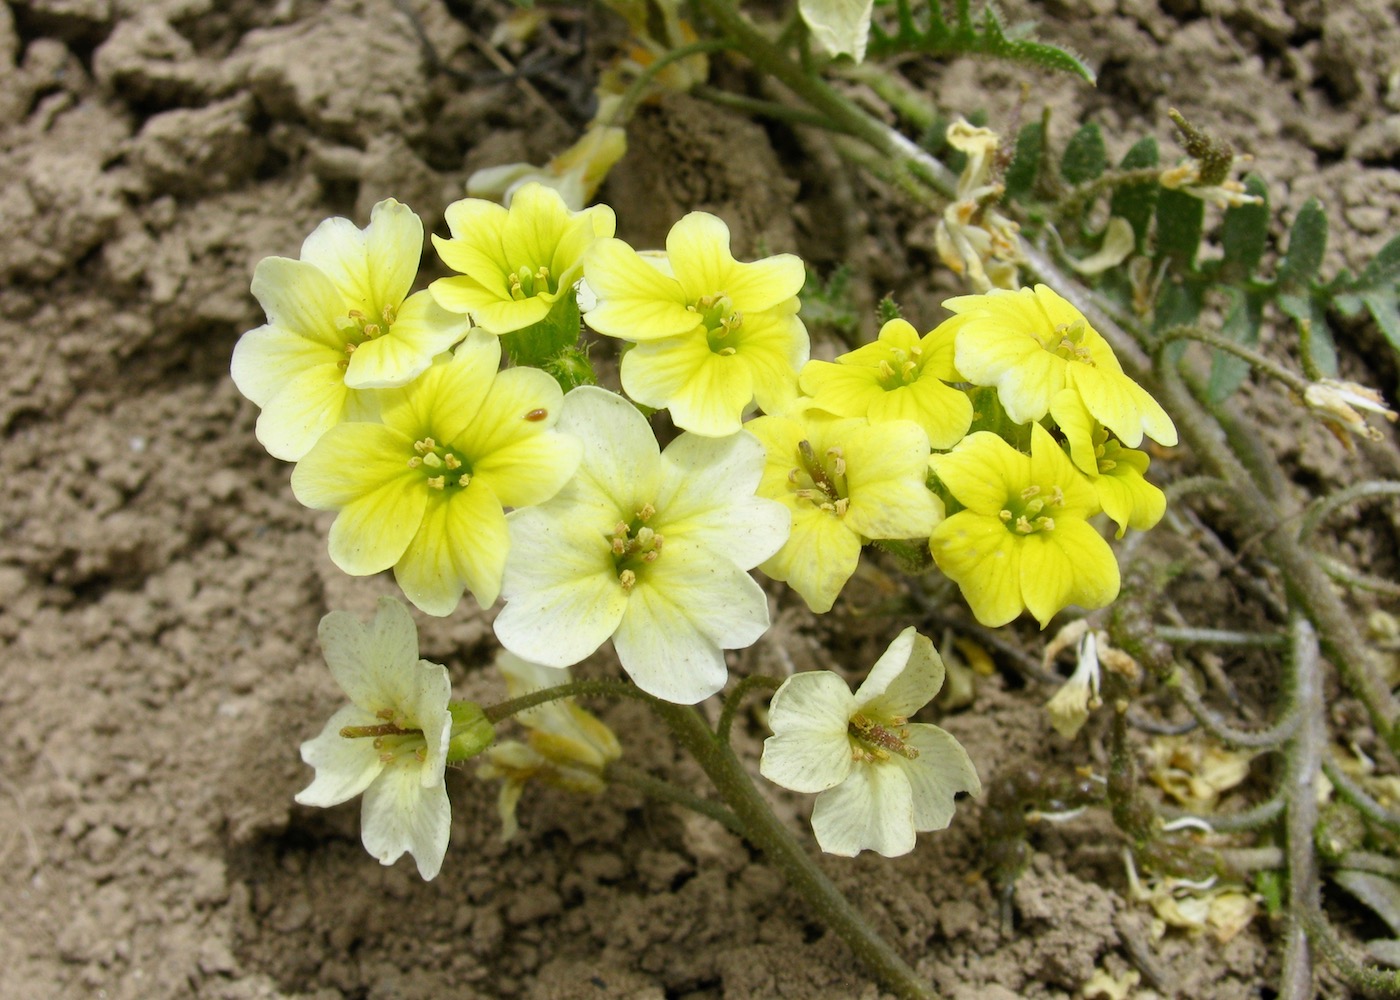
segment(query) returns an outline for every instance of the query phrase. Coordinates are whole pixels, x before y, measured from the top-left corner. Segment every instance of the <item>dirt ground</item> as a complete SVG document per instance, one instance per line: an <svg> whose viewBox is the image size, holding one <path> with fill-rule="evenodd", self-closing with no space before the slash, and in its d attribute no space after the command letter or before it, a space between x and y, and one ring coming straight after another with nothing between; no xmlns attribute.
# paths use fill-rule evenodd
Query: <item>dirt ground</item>
<svg viewBox="0 0 1400 1000"><path fill-rule="evenodd" d="M521 807L521 835L501 843L493 787L467 769L450 776L454 833L441 877L424 885L408 860L383 869L358 844L358 805L311 811L291 801L311 776L296 754L340 700L315 646L317 620L332 607L368 614L392 580L344 578L325 555L326 516L300 508L287 486L290 467L266 457L252 434L256 414L227 373L237 335L262 321L247 284L259 257L292 254L321 218L342 213L363 224L376 200L397 196L435 228L473 169L557 152L587 119L587 82L567 59L526 88L496 75L481 46L505 3L416 0L411 4L453 74L436 73L392 0L13 0L0 6L0 788L1 996L248 999L257 998L878 998L860 966L746 846L712 823L618 790L587 800L531 789ZM1228 136L1254 156L1285 222L1313 194L1332 210L1331 264L1357 266L1400 228L1400 15L1388 0L1051 0L1003 5L1101 70L1098 88L966 59L918 70L939 107L1006 121L1023 81L1056 110L1052 128L1063 137L1085 116L1103 124L1114 159L1147 132L1171 149L1168 106ZM948 998L1072 997L1099 967L1117 975L1149 956L1162 980L1136 996L1269 997L1278 962L1277 928L1264 916L1227 943L1174 931L1153 940L1148 911L1129 900L1113 827L1095 813L1035 837L1035 857L1017 892L1017 932L1001 935L996 897L980 873L982 803L967 801L950 827L898 861L825 859L824 868ZM690 98L673 98L636 119L629 153L603 191L627 240L654 246L683 211L704 207L732 224L739 254L793 250L822 267L850 260L866 303L891 290L921 330L939 320L938 301L957 286L937 267L932 227L838 164L812 138L739 120ZM857 579L833 614L817 619L784 587L771 590L777 628L733 661L734 673L843 664L867 665L904 622L868 614L885 582L877 566ZM1025 759L1093 762L1098 740L1059 741L1040 707L1048 693L1008 669L980 681L974 702L940 721L966 745L985 780ZM1250 398L1307 490L1334 486L1399 465L1393 441L1355 460L1265 392ZM455 618L422 621L424 656L449 664L458 697L496 698L489 619L466 603ZM634 763L699 783L639 708L601 706ZM1396 361L1370 325L1341 327L1344 372L1395 393ZM1375 512L1346 525L1337 540L1373 572L1395 576L1397 524ZM1229 625L1239 597L1205 564L1171 595L1201 625ZM1192 542L1164 523L1133 558L1190 559ZM567 9L554 24L564 44L600 45ZM1267 686L1268 664L1240 658L1241 691ZM772 800L796 828L810 804L773 790ZM1155 462L1162 479L1191 473L1189 454ZM761 727L749 719L738 744L756 763ZM1044 637L1022 626L1006 635L1037 656ZM1370 918L1329 895L1343 929Z"/></svg>

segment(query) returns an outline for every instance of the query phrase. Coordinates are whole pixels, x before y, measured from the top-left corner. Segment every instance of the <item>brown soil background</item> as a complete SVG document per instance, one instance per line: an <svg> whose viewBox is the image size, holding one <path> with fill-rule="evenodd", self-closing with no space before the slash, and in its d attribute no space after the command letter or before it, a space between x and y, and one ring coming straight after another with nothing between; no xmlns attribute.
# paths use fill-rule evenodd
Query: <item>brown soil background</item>
<svg viewBox="0 0 1400 1000"><path fill-rule="evenodd" d="M373 202L391 195L412 205L433 229L475 167L547 156L570 140L585 117L576 61L535 80L549 113L513 82L494 80L478 46L504 4L416 0L411 4L449 65L475 75L469 82L430 72L407 21L389 0L12 0L0 6L0 725L1 994L12 997L201 998L863 998L879 996L851 955L744 845L712 824L618 791L588 801L532 789L522 805L520 837L500 843L492 787L467 770L452 776L453 839L441 877L424 885L406 862L384 870L359 847L357 805L321 812L294 806L291 795L310 779L296 752L340 699L314 645L316 622L331 607L367 614L391 580L343 578L325 556L326 519L295 504L285 467L262 454L253 436L254 408L236 393L226 370L236 336L262 319L247 289L253 263L266 254L291 254L322 217L344 213L363 223ZM1388 0L1070 0L1008 5L1008 20L1036 17L1044 37L1073 46L1101 71L1099 88L968 60L919 70L940 107L1005 121L1023 80L1053 106L1061 139L1086 115L1103 124L1115 159L1144 132L1172 147L1164 111L1171 105L1253 153L1285 221L1312 194L1332 210L1331 264L1359 266L1400 224L1400 17ZM1116 836L1101 815L1045 832L1018 895L1019 932L1000 937L995 898L979 874L981 804L973 802L905 859L824 860L824 867L947 997L1069 997L1100 966L1119 971L1144 946L1182 997L1265 998L1277 968L1274 929L1264 917L1227 945L1175 933L1146 945L1147 912L1127 901ZM738 120L688 99L671 99L634 122L631 151L601 195L618 209L620 236L654 246L682 211L705 207L731 222L738 252L794 250L820 266L852 260L865 304L892 290L918 327L931 327L952 284L934 263L931 227L840 166L811 138ZM776 630L733 661L736 673L845 664L866 666L903 623L859 613L881 597L882 573L872 567L833 614L816 620L783 588L773 587ZM1052 735L1040 706L1049 691L1024 688L1010 673L981 682L974 705L942 720L967 746L985 779L1022 759L1095 760L1098 733L1071 745ZM1391 444L1354 458L1267 392L1250 396L1307 490L1324 489L1398 467ZM1195 559L1199 565L1165 597L1196 625L1248 621L1234 586L1166 524L1133 557ZM452 620L423 622L424 655L450 664L458 695L491 697L489 618L466 607ZM628 705L601 708L635 762L697 782L644 713ZM1340 526L1336 546L1372 572L1396 574L1396 520L1374 510ZM1366 323L1340 329L1345 374L1395 390L1395 357ZM1245 693L1268 701L1268 663L1226 659ZM1342 926L1366 928L1359 907L1328 897ZM808 805L774 791L776 805L797 827ZM1163 478L1190 471L1189 455L1157 462ZM1006 634L1037 655L1043 638L1023 627ZM739 739L754 760L762 732L755 720Z"/></svg>

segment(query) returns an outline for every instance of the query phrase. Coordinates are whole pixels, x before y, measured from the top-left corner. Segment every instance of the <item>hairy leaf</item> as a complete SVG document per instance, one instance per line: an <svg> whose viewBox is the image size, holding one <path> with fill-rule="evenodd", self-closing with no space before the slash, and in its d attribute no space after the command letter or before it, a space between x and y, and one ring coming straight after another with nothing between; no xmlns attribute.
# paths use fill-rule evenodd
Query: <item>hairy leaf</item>
<svg viewBox="0 0 1400 1000"><path fill-rule="evenodd" d="M1284 288L1297 288L1309 281L1315 276L1322 262L1327 244L1328 226L1324 209L1316 198L1310 198L1301 208L1290 230L1288 248L1279 268L1278 281Z"/></svg>
<svg viewBox="0 0 1400 1000"><path fill-rule="evenodd" d="M1074 75L1092 83L1097 77L1079 58L1062 48L1025 38L1008 36L993 6L984 8L979 19L972 16L970 0L956 0L956 23L950 23L943 17L940 0L919 5L927 10L922 18L916 17L909 0L896 0L897 26L893 33L887 32L877 22L872 28L867 52L872 58L913 51L942 56L968 54L990 56Z"/></svg>
<svg viewBox="0 0 1400 1000"><path fill-rule="evenodd" d="M1091 181L1101 176L1107 165L1106 150L1101 130L1096 123L1087 123L1076 132L1067 145L1061 161L1061 173L1064 179L1073 185Z"/></svg>
<svg viewBox="0 0 1400 1000"><path fill-rule="evenodd" d="M1156 211L1157 252L1159 257L1170 258L1180 271L1188 271L1194 268L1197 252L1202 238L1204 218L1204 201L1175 189L1164 188L1160 190Z"/></svg>
<svg viewBox="0 0 1400 1000"><path fill-rule="evenodd" d="M1258 175L1252 173L1243 180L1247 194L1262 199L1259 203L1234 206L1226 210L1222 221L1221 238L1224 256L1221 268L1221 279L1230 282L1243 281L1252 277L1260 262L1267 247L1270 215L1267 187Z"/></svg>
<svg viewBox="0 0 1400 1000"><path fill-rule="evenodd" d="M1040 122L1033 122L1022 127L1018 134L1013 159L1003 175L1007 198L1023 198L1033 190L1039 173L1044 135L1044 125Z"/></svg>
<svg viewBox="0 0 1400 1000"><path fill-rule="evenodd" d="M1400 236L1396 236L1384 246L1356 279L1346 283L1334 299L1334 304L1344 315L1353 316L1364 307L1369 311L1383 334L1394 348L1400 351Z"/></svg>
<svg viewBox="0 0 1400 1000"><path fill-rule="evenodd" d="M1115 188L1110 205L1110 215L1125 218L1132 226L1139 250L1145 245L1151 219L1158 200L1159 186L1154 180L1141 183L1122 185ZM1127 171L1155 167L1159 164L1159 153L1156 139L1149 136L1138 141L1124 156L1119 166L1120 170Z"/></svg>

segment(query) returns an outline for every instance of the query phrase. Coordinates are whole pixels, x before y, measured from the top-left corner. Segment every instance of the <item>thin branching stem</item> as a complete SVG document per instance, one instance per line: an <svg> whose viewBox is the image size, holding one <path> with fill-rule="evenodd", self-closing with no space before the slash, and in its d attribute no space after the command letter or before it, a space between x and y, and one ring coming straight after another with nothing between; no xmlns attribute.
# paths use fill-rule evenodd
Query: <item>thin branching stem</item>
<svg viewBox="0 0 1400 1000"><path fill-rule="evenodd" d="M730 743L730 735L734 718L744 699L752 692L760 690L776 691L782 682L778 679L764 675L751 675L742 679L725 698L716 730L718 738L727 745Z"/></svg>
<svg viewBox="0 0 1400 1000"><path fill-rule="evenodd" d="M1230 630L1188 627L1156 626L1155 633L1158 638L1175 645L1200 645L1281 648L1287 646L1289 641L1285 636L1272 633L1245 632Z"/></svg>
<svg viewBox="0 0 1400 1000"><path fill-rule="evenodd" d="M1400 482L1392 480L1367 480L1320 498L1311 503L1302 518L1298 534L1299 541L1306 543L1317 529L1334 514L1350 504L1367 499L1400 496Z"/></svg>
<svg viewBox="0 0 1400 1000"><path fill-rule="evenodd" d="M607 781L636 789L651 798L682 807L716 821L738 836L747 839L747 835L743 826L730 810L721 804L701 797L678 785L620 761L615 761L608 765L606 775Z"/></svg>
<svg viewBox="0 0 1400 1000"><path fill-rule="evenodd" d="M704 39L667 51L641 70L621 96L607 122L611 126L625 126L652 82L663 70L677 62L693 56L713 53L732 48L734 44L726 39Z"/></svg>
<svg viewBox="0 0 1400 1000"><path fill-rule="evenodd" d="M1276 796L1249 809L1231 813L1216 814L1205 816L1176 809L1163 809L1162 814L1167 820L1186 819L1198 820L1214 831L1221 833L1230 833L1257 830L1274 824L1283 813L1285 805L1282 797Z"/></svg>
<svg viewBox="0 0 1400 1000"><path fill-rule="evenodd" d="M1319 820L1316 787L1321 771L1323 749L1326 742L1326 724L1317 638L1311 624L1299 616L1293 621L1293 649L1288 663L1291 684L1289 713L1299 721L1286 749L1282 793L1286 804L1285 843L1288 865L1288 901L1282 973L1279 994L1280 1000L1312 1000L1315 994L1312 954L1304 914L1320 912L1320 889L1313 834Z"/></svg>
<svg viewBox="0 0 1400 1000"><path fill-rule="evenodd" d="M1333 759L1324 759L1322 763L1322 772L1332 784L1341 799L1356 809L1369 821L1392 832L1400 833L1400 814L1389 809L1377 801Z"/></svg>
<svg viewBox="0 0 1400 1000"><path fill-rule="evenodd" d="M1237 729L1205 705L1190 675L1185 669L1178 667L1168 680L1168 684L1175 689L1181 701L1196 720L1210 733L1227 745L1246 749L1269 750L1277 749L1293 736L1299 723L1299 714L1291 708L1272 726L1265 730L1251 731Z"/></svg>
<svg viewBox="0 0 1400 1000"><path fill-rule="evenodd" d="M1159 366L1162 353L1170 343L1181 340L1190 340L1205 344L1217 350L1234 355L1246 361L1256 370L1280 382L1297 394L1302 395L1308 387L1308 381L1296 373L1274 361L1261 353L1239 343L1192 325L1181 325L1167 328L1160 333L1156 348Z"/></svg>

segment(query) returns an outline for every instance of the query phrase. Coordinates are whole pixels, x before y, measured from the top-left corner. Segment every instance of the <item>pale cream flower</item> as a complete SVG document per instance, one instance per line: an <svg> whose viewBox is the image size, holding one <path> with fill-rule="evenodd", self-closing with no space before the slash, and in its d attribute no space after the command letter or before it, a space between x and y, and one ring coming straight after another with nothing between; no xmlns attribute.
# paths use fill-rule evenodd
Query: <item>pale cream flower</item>
<svg viewBox="0 0 1400 1000"><path fill-rule="evenodd" d="M980 782L967 752L951 735L935 725L907 721L937 694L944 680L944 664L930 641L910 626L894 640L853 695L841 677L827 670L791 675L773 696L768 720L775 734L766 740L759 771L772 782L794 791L818 794L812 817L813 830L823 852L852 857L867 848L890 858L910 852L916 844L916 833L946 828L953 816L957 792L980 793Z"/></svg>

